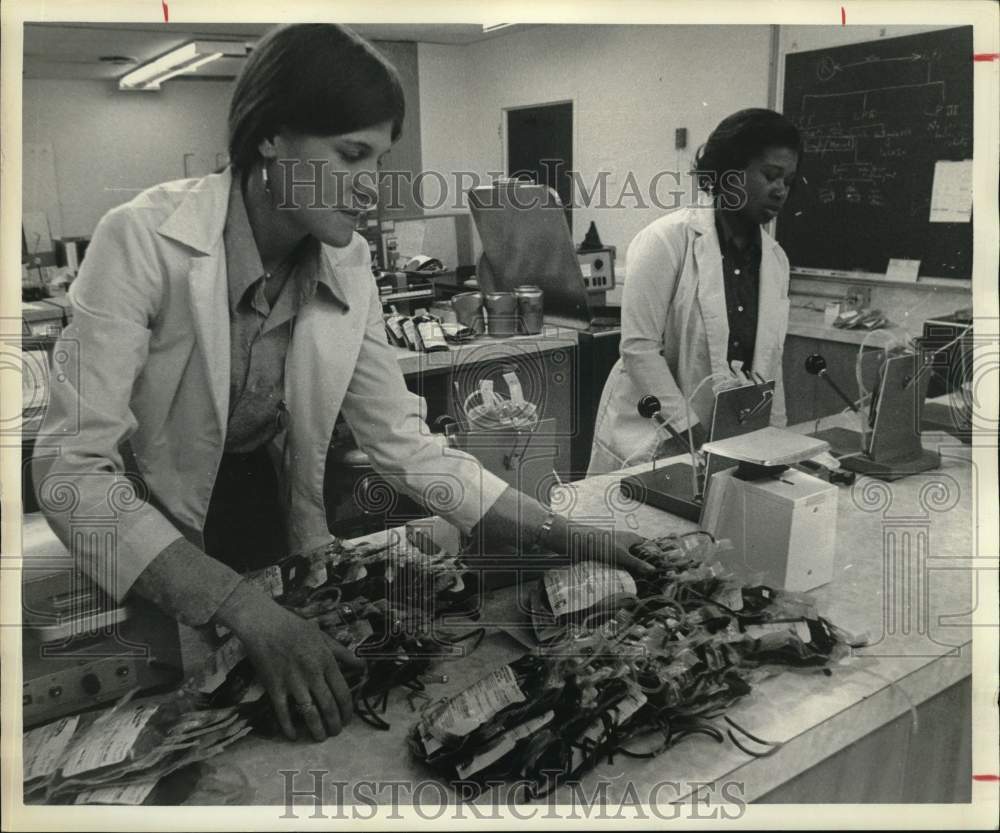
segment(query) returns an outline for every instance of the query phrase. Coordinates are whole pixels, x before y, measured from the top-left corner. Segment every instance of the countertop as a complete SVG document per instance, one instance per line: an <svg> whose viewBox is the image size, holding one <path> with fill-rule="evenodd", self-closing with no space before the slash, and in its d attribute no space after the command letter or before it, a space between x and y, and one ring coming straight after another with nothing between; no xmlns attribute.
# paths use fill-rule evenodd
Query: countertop
<svg viewBox="0 0 1000 833"><path fill-rule="evenodd" d="M587 796L604 780L608 786L607 801L618 804L628 783L644 795L656 783L673 782L683 785L680 794L660 795L665 802L684 796L699 782L741 781L745 786L744 799L754 800L959 681L971 674L972 571L968 561L977 551L971 502L969 449L943 434L924 436L925 445L941 451L941 469L887 484L860 476L854 486L839 489L835 571L832 583L815 591L821 614L854 633L869 632L872 641L858 655L833 668L833 675L789 671L762 683L729 713L754 735L785 744L768 759L751 759L730 744L720 745L704 737L690 737L653 761L616 758L614 764L603 763L583 779ZM385 716L392 729L381 733L356 720L339 737L317 744L250 737L234 745L215 760L240 767L253 787L252 804L285 805L285 769L300 772L291 781L296 790L306 790L314 784L308 771L321 771L324 784L430 780L434 775L411 759L404 737L416 718L401 692L395 692ZM568 517L634 530L649 537L694 528L694 524L621 497L618 472L563 486L553 506ZM439 661L437 670L448 675L449 683L428 687L433 698L454 694L500 664L518 657L525 650L501 625L493 629L479 648L461 661ZM510 589L487 598L481 623L521 623L523 616ZM907 568L920 571L907 599L886 576L908 577ZM442 801L444 793L435 788L423 791L423 802ZM312 799L300 798L306 816ZM389 800L387 792L374 796L381 803ZM328 791L326 801L336 802L336 794Z"/></svg>
<svg viewBox="0 0 1000 833"><path fill-rule="evenodd" d="M399 347L393 347L404 375L420 373L445 371L463 364L500 359L521 355L533 355L575 347L578 342L578 333L573 329L544 325L542 333L535 335L521 335L502 337L479 336L466 344L449 345L449 350L426 353L419 353Z"/></svg>
<svg viewBox="0 0 1000 833"><path fill-rule="evenodd" d="M764 682L729 711L732 717L756 736L785 744L768 759L751 759L730 744L720 745L704 737L690 737L656 759L603 762L584 778L582 787L587 796L604 783L608 805L623 800L626 787L646 796L652 785L671 782L682 786L680 793L660 795L664 801L681 799L699 783L743 782L743 799L751 802L970 675L972 642L969 613L975 606L973 557L981 553L974 518L970 449L943 434L924 434L924 444L941 452L941 468L888 484L860 476L854 486L839 488L836 556L833 581L815 592L821 614L854 633L869 632L869 646L834 668L832 678L817 672L786 672ZM382 733L356 720L340 736L319 744L247 737L212 761L240 768L253 788L248 803L284 807L287 777L298 791L312 787L311 771L321 772L328 802L337 802L333 782L420 782L435 777L411 758L404 737L416 718L401 692L392 694L385 717L392 729ZM693 529L694 524L620 496L619 472L564 485L554 497L554 508L565 516L653 536ZM504 589L485 599L480 624L495 624L480 648L460 660L439 661L435 670L448 675L448 683L429 686L431 697L449 696L525 650L504 625L523 622L513 591ZM53 554L51 533L36 515L25 528L24 555ZM423 790L421 801L434 803L446 795L436 788ZM302 796L300 814L303 819L311 813L311 798ZM374 800L387 802L389 792L381 792ZM406 803L413 797L404 790L400 797Z"/></svg>
<svg viewBox="0 0 1000 833"><path fill-rule="evenodd" d="M787 335L858 345L865 344L871 347L891 346L899 341L901 330L897 328L887 328L874 331L843 329L827 325L824 320L824 313L800 307L792 306L789 313L789 321Z"/></svg>

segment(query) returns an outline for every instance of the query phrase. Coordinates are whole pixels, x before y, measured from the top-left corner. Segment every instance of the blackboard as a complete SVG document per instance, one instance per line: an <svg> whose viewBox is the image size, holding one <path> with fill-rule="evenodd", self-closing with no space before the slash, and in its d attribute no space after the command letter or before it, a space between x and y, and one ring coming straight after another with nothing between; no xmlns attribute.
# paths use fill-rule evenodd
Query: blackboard
<svg viewBox="0 0 1000 833"><path fill-rule="evenodd" d="M919 260L921 277L971 278L972 264L972 222L931 222L931 199L937 162L972 160L973 125L973 28L969 26L786 55L783 112L799 126L805 143L799 167L800 177L778 221L777 236L794 268L885 274L890 257Z"/></svg>

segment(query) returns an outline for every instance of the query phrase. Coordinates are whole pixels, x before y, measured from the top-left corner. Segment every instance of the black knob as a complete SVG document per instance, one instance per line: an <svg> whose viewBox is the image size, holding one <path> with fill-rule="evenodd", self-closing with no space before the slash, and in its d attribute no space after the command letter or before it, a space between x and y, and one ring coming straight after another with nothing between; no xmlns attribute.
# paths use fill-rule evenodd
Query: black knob
<svg viewBox="0 0 1000 833"><path fill-rule="evenodd" d="M100 692L102 686L99 678L96 674L90 673L82 677L81 684L84 691L87 695L94 696Z"/></svg>
<svg viewBox="0 0 1000 833"><path fill-rule="evenodd" d="M603 262L600 258L596 258L593 262L593 269L599 270L603 268Z"/></svg>
<svg viewBox="0 0 1000 833"><path fill-rule="evenodd" d="M652 418L654 414L661 410L661 404L657 397L653 395L644 395L638 402L637 410L640 416L647 419Z"/></svg>
<svg viewBox="0 0 1000 833"><path fill-rule="evenodd" d="M826 370L827 366L825 359L821 354L811 354L805 361L805 371L813 375L817 375Z"/></svg>
<svg viewBox="0 0 1000 833"><path fill-rule="evenodd" d="M116 675L123 678L129 676L130 670L128 666L121 666L116 669Z"/></svg>
<svg viewBox="0 0 1000 833"><path fill-rule="evenodd" d="M62 688L59 686L54 686L49 689L49 695L53 698L57 698L61 696L62 692Z"/></svg>
<svg viewBox="0 0 1000 833"><path fill-rule="evenodd" d="M446 431L453 426L457 424L457 420L450 415L442 414L436 418L435 423L436 426L443 431Z"/></svg>

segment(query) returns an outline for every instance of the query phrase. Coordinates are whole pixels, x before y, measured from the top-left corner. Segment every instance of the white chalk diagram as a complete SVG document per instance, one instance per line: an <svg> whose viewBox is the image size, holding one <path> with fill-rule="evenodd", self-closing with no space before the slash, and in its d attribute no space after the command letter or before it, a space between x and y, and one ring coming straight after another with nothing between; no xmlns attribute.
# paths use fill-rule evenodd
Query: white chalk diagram
<svg viewBox="0 0 1000 833"><path fill-rule="evenodd" d="M838 93L808 93L802 95L796 120L803 137L805 155L822 159L835 154L832 167L824 179L814 183L819 201L826 204L835 202L879 208L889 205L884 186L900 176L912 145L923 138L933 139L940 147L956 153L960 149L971 157L971 141L963 129L961 104L947 103L945 81L931 81L934 65L941 57L938 49L924 54L915 51L903 56L885 58L871 55L860 61L839 65L831 55L823 56L816 65L816 77L823 84L847 72L878 71L881 65L909 64L914 83L878 86ZM884 120L888 111L911 111L918 106L926 120L915 136L913 127L890 129ZM926 207L916 202L905 207L914 216L926 212Z"/></svg>

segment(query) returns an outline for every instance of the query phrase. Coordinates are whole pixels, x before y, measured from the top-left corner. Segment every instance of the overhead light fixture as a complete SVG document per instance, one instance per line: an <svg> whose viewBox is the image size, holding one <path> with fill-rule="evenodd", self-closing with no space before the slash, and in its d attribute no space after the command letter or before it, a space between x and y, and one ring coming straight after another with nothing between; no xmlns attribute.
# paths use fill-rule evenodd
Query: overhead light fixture
<svg viewBox="0 0 1000 833"><path fill-rule="evenodd" d="M482 29L484 33L496 31L513 25L515 25L511 23L490 23L482 25Z"/></svg>
<svg viewBox="0 0 1000 833"><path fill-rule="evenodd" d="M138 67L124 76L119 81L119 90L158 90L163 82L178 75L193 72L203 65L222 57L244 57L247 52L246 43L233 41L193 41L176 48Z"/></svg>

